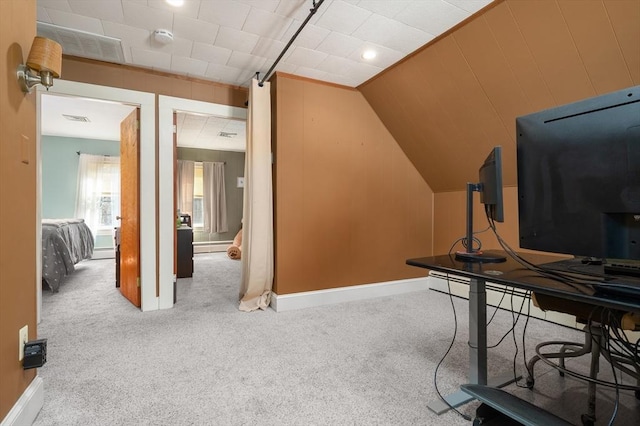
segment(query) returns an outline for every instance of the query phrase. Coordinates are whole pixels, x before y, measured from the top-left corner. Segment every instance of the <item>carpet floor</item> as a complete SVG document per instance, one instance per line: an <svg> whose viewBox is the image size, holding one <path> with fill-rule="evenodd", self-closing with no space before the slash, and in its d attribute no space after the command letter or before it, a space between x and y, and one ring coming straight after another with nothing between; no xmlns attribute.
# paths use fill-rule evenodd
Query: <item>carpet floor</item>
<svg viewBox="0 0 640 426"><path fill-rule="evenodd" d="M457 332L453 346L437 371L438 390L446 395L468 380L468 301L426 289L409 294L279 313L272 310L246 313L237 310L241 264L222 253L196 254L193 277L177 280L177 303L173 309L141 313L124 298L115 286L114 259L83 261L55 294L43 290L42 322L38 326L39 337L48 339L47 364L37 372L44 379L45 403L34 425L466 425L472 423L453 411L437 416L426 405L438 397L434 383L434 371L451 343L456 322ZM577 425L586 405L586 384L570 377L561 378L553 369L541 363L536 368L536 385L533 390L523 389L524 379L505 388ZM524 319L515 326L515 340L509 333L502 343L489 351L489 374L524 371L522 336ZM582 332L531 318L526 327L526 356L531 357L535 344L550 337L582 341ZM631 392L622 392L615 425L640 425L640 403ZM512 328L512 313L498 311L488 330L489 344L495 343ZM614 408L615 394L610 388L598 387L598 424L607 424ZM459 408L462 414L473 417L479 403L474 401ZM571 364L579 367L587 362L577 359Z"/></svg>

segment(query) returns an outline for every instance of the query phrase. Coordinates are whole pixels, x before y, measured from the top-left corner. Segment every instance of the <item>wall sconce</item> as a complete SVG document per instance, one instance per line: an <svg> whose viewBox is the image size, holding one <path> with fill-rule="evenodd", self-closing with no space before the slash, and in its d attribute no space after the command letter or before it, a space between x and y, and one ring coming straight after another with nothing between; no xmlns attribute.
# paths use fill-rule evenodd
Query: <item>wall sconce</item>
<svg viewBox="0 0 640 426"><path fill-rule="evenodd" d="M34 85L41 84L47 88L47 89L53 85L53 78L60 78L62 57L62 46L55 41L39 36L35 37L25 65L19 64L17 72L17 77L22 89L26 93L30 93Z"/></svg>

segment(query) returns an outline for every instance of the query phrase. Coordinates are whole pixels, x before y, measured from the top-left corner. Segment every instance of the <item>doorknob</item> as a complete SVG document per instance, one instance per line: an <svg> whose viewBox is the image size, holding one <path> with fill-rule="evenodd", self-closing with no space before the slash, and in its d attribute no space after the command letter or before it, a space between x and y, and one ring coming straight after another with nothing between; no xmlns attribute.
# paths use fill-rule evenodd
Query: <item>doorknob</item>
<svg viewBox="0 0 640 426"><path fill-rule="evenodd" d="M116 216L115 220L116 218L116 220L120 220L123 218L120 216Z"/></svg>

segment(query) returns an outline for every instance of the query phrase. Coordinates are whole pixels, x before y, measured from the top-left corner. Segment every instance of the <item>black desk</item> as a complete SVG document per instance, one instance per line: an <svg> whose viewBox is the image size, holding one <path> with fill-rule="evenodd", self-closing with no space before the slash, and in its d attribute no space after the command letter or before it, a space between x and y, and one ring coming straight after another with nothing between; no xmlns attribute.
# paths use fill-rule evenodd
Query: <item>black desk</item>
<svg viewBox="0 0 640 426"><path fill-rule="evenodd" d="M585 302L609 308L635 312L640 312L640 300L611 296L600 295L589 289L577 289L552 279L544 277L525 268L519 263L508 256L506 262L498 263L474 263L457 261L454 254L412 259L407 259L406 264L470 279L469 304L469 383L501 387L514 381L513 373L489 381L487 377L486 289L486 281L576 301ZM445 397L450 406L456 407L474 399L469 395L461 390ZM526 259L536 265L557 261L558 257L535 254L520 254ZM429 404L429 408L438 415L450 409L448 405L439 400Z"/></svg>

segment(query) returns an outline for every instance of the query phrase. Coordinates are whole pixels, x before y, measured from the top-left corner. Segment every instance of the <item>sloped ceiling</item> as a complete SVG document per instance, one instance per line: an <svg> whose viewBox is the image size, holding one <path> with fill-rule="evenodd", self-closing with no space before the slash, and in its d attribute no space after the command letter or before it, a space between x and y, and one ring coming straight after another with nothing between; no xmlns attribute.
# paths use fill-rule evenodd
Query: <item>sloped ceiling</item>
<svg viewBox="0 0 640 426"><path fill-rule="evenodd" d="M505 186L516 186L516 159L515 118L521 115L640 84L640 2L635 0L574 1L507 0L496 4L462 26L436 40L405 60L358 87L434 192L463 191L467 181L478 181L478 168L493 146L503 145L503 169Z"/></svg>

